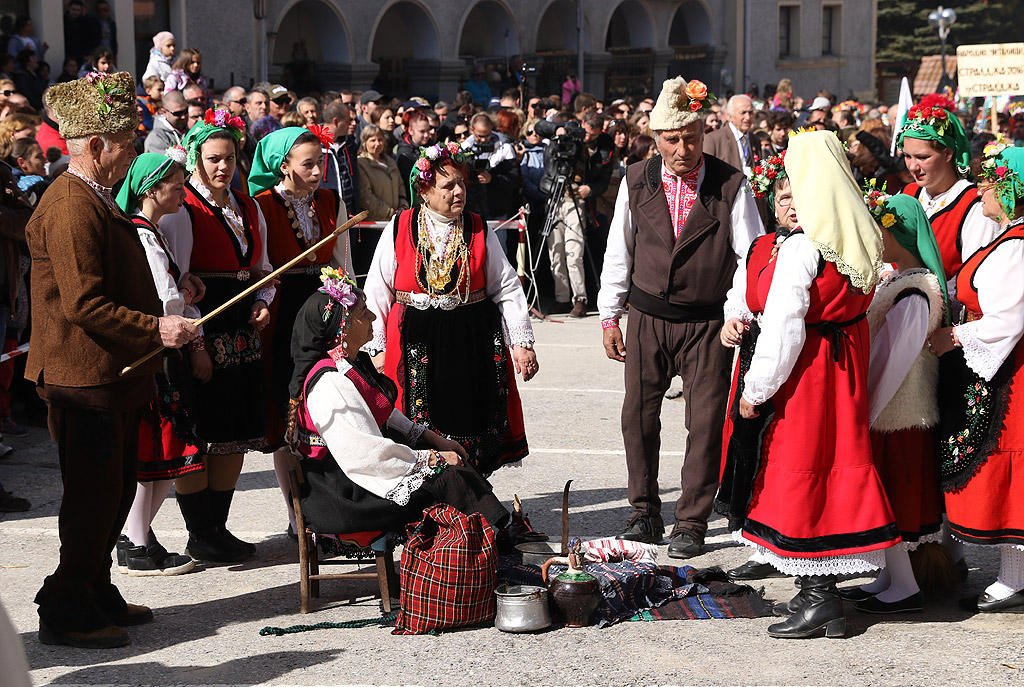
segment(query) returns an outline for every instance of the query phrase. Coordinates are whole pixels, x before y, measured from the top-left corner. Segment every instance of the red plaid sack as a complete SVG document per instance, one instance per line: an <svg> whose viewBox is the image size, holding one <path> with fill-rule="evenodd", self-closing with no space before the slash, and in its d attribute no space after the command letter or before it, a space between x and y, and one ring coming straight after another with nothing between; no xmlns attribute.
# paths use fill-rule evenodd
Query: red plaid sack
<svg viewBox="0 0 1024 687"><path fill-rule="evenodd" d="M407 526L408 539L401 557L401 607L393 634L423 634L431 631L467 626L491 620L496 616L497 555L494 531L480 514L465 515L447 504L438 504L423 511L423 521Z"/></svg>

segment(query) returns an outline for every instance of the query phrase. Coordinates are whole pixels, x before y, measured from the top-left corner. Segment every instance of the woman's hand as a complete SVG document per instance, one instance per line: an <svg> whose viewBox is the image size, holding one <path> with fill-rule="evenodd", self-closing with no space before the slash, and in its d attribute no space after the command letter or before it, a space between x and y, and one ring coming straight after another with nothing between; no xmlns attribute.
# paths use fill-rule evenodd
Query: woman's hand
<svg viewBox="0 0 1024 687"><path fill-rule="evenodd" d="M512 352L514 361L515 371L521 375L524 382L530 381L536 374L539 370L539 365L535 351L519 346L513 346Z"/></svg>
<svg viewBox="0 0 1024 687"><path fill-rule="evenodd" d="M190 273L185 273L180 280L179 287L188 290L191 294L191 298L187 304L194 304L200 302L204 296L206 291L205 285L200 278Z"/></svg>
<svg viewBox="0 0 1024 687"><path fill-rule="evenodd" d="M746 399L741 397L739 405L739 411L742 418L747 419L752 419L759 416L759 411L757 410L757 406L750 404Z"/></svg>
<svg viewBox="0 0 1024 687"><path fill-rule="evenodd" d="M204 349L199 351L190 351L191 364L193 377L201 383L207 383L212 377L213 367L211 359L208 352Z"/></svg>
<svg viewBox="0 0 1024 687"><path fill-rule="evenodd" d="M959 341L955 336L954 327L946 327L935 330L926 340L926 345L933 354L939 357L948 353L959 346Z"/></svg>
<svg viewBox="0 0 1024 687"><path fill-rule="evenodd" d="M385 368L385 352L383 351L375 355L371 359L378 373L384 374Z"/></svg>
<svg viewBox="0 0 1024 687"><path fill-rule="evenodd" d="M270 316L269 310L265 301L261 300L257 300L252 306L251 315L249 322L255 329L258 333L269 324Z"/></svg>
<svg viewBox="0 0 1024 687"><path fill-rule="evenodd" d="M746 329L746 325L738 318L730 318L723 326L720 335L720 339L723 345L727 347L735 347L741 345L743 335Z"/></svg>
<svg viewBox="0 0 1024 687"><path fill-rule="evenodd" d="M464 460L468 460L468 453L463 445L455 441L440 436L431 430L425 430L421 437L421 441L426 445L443 453L455 453Z"/></svg>
<svg viewBox="0 0 1024 687"><path fill-rule="evenodd" d="M441 461L450 466L457 466L463 464L463 462L459 455L452 451L443 451L439 453ZM437 459L435 454L430 460L429 463L431 467L437 467Z"/></svg>

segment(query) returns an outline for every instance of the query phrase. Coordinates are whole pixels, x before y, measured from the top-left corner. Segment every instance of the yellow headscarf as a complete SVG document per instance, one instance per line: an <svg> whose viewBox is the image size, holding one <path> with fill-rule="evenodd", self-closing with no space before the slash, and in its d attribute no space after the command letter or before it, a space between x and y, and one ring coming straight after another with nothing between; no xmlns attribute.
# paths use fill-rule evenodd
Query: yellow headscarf
<svg viewBox="0 0 1024 687"><path fill-rule="evenodd" d="M862 195L855 182L844 150L836 135L828 131L816 131L801 134L790 138L785 163L801 228L826 260L833 263L840 273L849 278L853 286L868 294L876 284L881 266L882 240L880 229L865 206Z"/></svg>

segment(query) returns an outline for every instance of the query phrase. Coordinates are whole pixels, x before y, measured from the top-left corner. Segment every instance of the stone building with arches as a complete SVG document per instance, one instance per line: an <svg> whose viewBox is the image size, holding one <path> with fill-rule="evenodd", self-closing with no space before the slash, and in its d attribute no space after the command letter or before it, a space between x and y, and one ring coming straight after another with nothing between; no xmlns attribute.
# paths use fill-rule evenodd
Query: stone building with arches
<svg viewBox="0 0 1024 687"><path fill-rule="evenodd" d="M390 94L448 98L454 95L476 63L503 64L511 55L523 54L531 83L542 93L555 92L567 72L576 70L577 0L217 0L109 0L118 26L120 66L142 73L153 34L167 28L175 33L180 47L198 47L204 52L204 70L218 89L265 80L286 82L299 90L376 87ZM580 0L583 4L584 89L606 98L652 93L664 78L678 74L703 80L719 94L757 84L761 89L787 75L800 95L826 88L839 95L873 93L877 0ZM63 53L62 0L0 0L0 16L28 12L49 48L51 65Z"/></svg>

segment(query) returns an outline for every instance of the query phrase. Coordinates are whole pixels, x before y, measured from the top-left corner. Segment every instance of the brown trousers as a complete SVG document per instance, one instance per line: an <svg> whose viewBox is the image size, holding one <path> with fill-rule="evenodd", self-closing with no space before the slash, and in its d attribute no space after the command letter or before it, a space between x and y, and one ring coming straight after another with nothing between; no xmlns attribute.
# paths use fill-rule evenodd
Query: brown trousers
<svg viewBox="0 0 1024 687"><path fill-rule="evenodd" d="M64 490L58 517L60 547L59 566L45 581L35 599L40 617L51 629L59 631L91 631L111 624L108 615L124 612L125 602L111 581L111 554L125 522L136 492L139 419L139 410L113 410L65 406L50 401L48 423L52 438L57 442L59 462Z"/></svg>
<svg viewBox="0 0 1024 687"><path fill-rule="evenodd" d="M662 425L660 416L665 393L675 375L682 377L687 435L685 458L681 473L681 494L675 506L676 525L672 533L686 532L703 541L719 480L723 426L728 399L732 350L722 345L719 338L723 320L674 323L632 309L629 316L626 339L625 394L621 419L628 474L628 499L636 511L660 519L661 503L658 480Z"/></svg>

